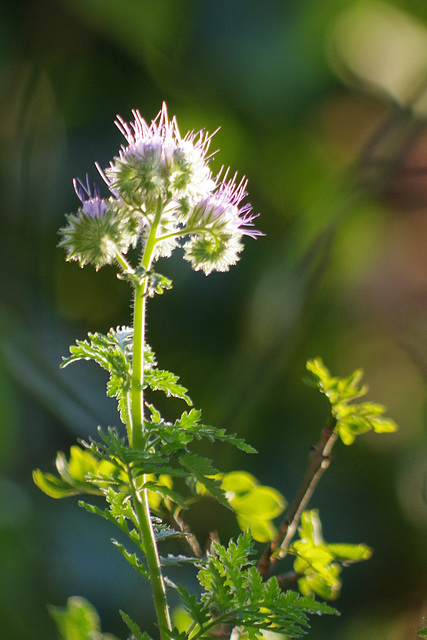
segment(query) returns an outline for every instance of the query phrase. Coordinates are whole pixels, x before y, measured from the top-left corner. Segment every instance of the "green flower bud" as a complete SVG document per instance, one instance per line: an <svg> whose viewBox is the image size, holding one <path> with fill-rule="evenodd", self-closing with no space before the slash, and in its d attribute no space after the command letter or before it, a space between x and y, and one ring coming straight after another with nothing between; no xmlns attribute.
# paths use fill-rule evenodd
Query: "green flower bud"
<svg viewBox="0 0 427 640"><path fill-rule="evenodd" d="M95 188L94 196L91 195L89 187L80 186L74 181L75 190L82 203L77 213L67 215L67 225L60 230L61 240L59 244L67 250L67 260L73 260L78 261L81 267L91 263L97 270L106 264L110 264L115 260L117 253L126 253L130 246L135 246L140 231L141 223L140 216L123 207L114 198L104 199L100 198L99 191Z"/></svg>

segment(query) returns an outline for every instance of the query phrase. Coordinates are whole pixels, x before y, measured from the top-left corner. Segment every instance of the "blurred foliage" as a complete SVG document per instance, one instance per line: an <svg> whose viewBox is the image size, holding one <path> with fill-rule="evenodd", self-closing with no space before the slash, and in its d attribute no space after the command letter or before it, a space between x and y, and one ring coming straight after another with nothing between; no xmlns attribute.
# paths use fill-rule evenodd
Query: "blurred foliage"
<svg viewBox="0 0 427 640"><path fill-rule="evenodd" d="M312 506L321 510L326 539L363 540L375 550L371 561L355 566L345 582L337 605L342 618L316 620L312 634L318 639L412 639L427 606L426 398L427 352L427 241L426 134L427 4L422 0L315 0L208 2L204 0L51 0L2 2L0 27L0 183L2 192L0 298L0 637L21 640L56 637L45 603L62 607L75 592L91 600L101 614L103 628L122 638L127 630L114 613L121 606L150 630L151 606L108 541L108 527L78 510L72 499L59 507L32 486L31 471L36 466L52 470L53 454L116 420L114 401L105 397L103 374L86 362L59 372L61 359L75 339L129 322L128 288L106 267L97 274L65 263L63 251L57 249L57 230L77 205L70 178L84 175L95 159L103 166L122 142L112 122L117 112L127 119L134 107L150 120L165 99L183 130L222 127L215 139L223 161L248 175L250 198L266 237L248 244L240 263L227 274L197 275L177 257L165 268L175 287L149 305L149 339L161 366L177 372L209 423L237 432L261 452L248 458L217 449L223 469L244 468L290 499L302 476L310 443L316 440L328 407L301 384L305 360L319 353L335 372L364 368L373 395L385 404L401 430L393 436L356 442L350 451L338 444L332 466L318 488ZM235 529L225 517L217 525L224 538ZM210 506L205 514L207 528L219 515Z"/></svg>
<svg viewBox="0 0 427 640"><path fill-rule="evenodd" d="M366 544L328 544L323 540L322 531L318 510L304 511L301 517L301 525L299 529L299 539L291 545L291 552L295 552L296 558L294 565L294 570L299 575L298 584L299 590L304 594L317 594L324 599L333 599L338 597L342 585L340 576L341 567L370 558L372 551Z"/></svg>
<svg viewBox="0 0 427 640"><path fill-rule="evenodd" d="M59 629L62 640L76 640L79 638L88 638L96 640L116 640L111 634L101 634L99 616L92 606L83 598L75 597L68 598L67 605L65 608L53 607L49 608L51 615L54 619Z"/></svg>

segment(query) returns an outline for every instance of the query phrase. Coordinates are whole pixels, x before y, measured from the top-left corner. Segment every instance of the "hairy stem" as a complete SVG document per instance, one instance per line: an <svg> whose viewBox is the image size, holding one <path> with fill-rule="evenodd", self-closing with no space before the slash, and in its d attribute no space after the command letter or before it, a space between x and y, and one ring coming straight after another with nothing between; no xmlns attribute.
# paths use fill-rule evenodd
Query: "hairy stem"
<svg viewBox="0 0 427 640"><path fill-rule="evenodd" d="M130 447L143 448L144 442L143 432L144 400L143 388L144 380L144 353L146 309L146 298L149 282L149 276L145 275L140 282L135 284L134 299L133 353L132 368L131 397L132 410ZM162 202L159 198L155 217L149 233L141 260L141 266L147 273L152 263L154 251L157 240L156 235L162 212Z"/></svg>
<svg viewBox="0 0 427 640"><path fill-rule="evenodd" d="M159 198L153 223L150 230L141 260L141 267L145 271L145 275L140 282L135 283L134 298L134 325L131 394L131 416L128 430L130 434L129 441L130 446L135 449L144 449L146 445L146 439L144 431L144 356L145 334L146 303L149 280L148 272L151 266L157 239L156 235L162 212L162 202ZM156 540L153 528L148 498L148 491L144 489L138 489L131 468L129 474L133 504L144 549L152 588L152 592L159 628L161 640L167 640L167 633L172 627L167 603L165 585L162 573ZM144 475L143 484L146 479Z"/></svg>
<svg viewBox="0 0 427 640"><path fill-rule="evenodd" d="M330 455L338 436L334 429L336 420L331 416L322 431L319 442L311 448L308 460L307 468L300 486L293 500L286 513L277 538L265 550L258 563L258 568L261 574L266 577L270 575L274 564L280 559L284 558L287 553L287 549L295 534L300 521L302 512L307 508L309 502L320 479L330 464Z"/></svg>
<svg viewBox="0 0 427 640"><path fill-rule="evenodd" d="M152 524L147 490L139 491L135 485L135 480L132 476L131 470L129 470L129 476L131 480L131 490L133 501L134 509L139 525L139 532L143 542L151 584L153 598L160 634L161 640L167 640L168 636L166 632L171 630L172 626L167 603L165 585L161 569L157 545Z"/></svg>
<svg viewBox="0 0 427 640"><path fill-rule="evenodd" d="M134 325L133 348L132 373L131 402L132 410L130 446L136 449L143 449L144 441L144 429L143 425L144 407L144 396L143 392L144 374L144 357L146 298L147 278L144 278L142 284L135 284L134 301Z"/></svg>
<svg viewBox="0 0 427 640"><path fill-rule="evenodd" d="M122 269L124 273L133 273L134 271L130 264L127 261L123 255L123 254L117 251L116 254L116 260Z"/></svg>

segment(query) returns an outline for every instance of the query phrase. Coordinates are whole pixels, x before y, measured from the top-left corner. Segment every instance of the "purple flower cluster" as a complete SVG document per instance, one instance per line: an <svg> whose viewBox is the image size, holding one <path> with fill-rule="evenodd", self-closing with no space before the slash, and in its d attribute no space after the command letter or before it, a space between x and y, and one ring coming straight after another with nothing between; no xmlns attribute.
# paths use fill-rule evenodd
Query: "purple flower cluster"
<svg viewBox="0 0 427 640"><path fill-rule="evenodd" d="M255 238L262 234L253 228L254 215L250 204L241 204L246 196L247 179L237 180L237 174L228 180L229 171L213 176L209 164L213 154L208 154L213 135L202 130L181 136L176 118L169 119L166 104L149 125L138 111L133 111L134 122L127 123L118 115L116 124L126 141L106 170L98 168L108 187L111 195L108 199L103 199L97 186L92 192L88 182L74 181L75 190L81 202L77 216L68 215L68 224L62 231L62 245L68 250L68 259L77 259L82 266L87 262L94 263L97 268L114 260L118 253L123 254L140 239L144 250L146 240L150 235L153 260L160 255L169 255L183 237L187 237L184 247L184 256L196 270L201 269L207 274L214 270L224 271L237 261L243 246L241 239L245 235ZM97 243L104 249L97 253Z"/></svg>

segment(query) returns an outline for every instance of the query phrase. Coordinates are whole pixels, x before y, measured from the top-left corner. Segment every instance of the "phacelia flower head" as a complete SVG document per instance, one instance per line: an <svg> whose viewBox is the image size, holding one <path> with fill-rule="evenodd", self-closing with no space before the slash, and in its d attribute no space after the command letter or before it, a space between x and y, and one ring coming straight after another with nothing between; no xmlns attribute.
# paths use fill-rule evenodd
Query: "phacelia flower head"
<svg viewBox="0 0 427 640"><path fill-rule="evenodd" d="M133 111L134 120L128 124L119 115L115 123L127 141L105 171L97 165L110 191L109 199L102 198L96 186L92 192L88 183L73 182L81 204L77 212L67 216L67 224L60 232L62 236L61 244L67 251L67 259L79 261L80 265L93 264L97 269L116 260L122 265L126 264L123 255L140 240L142 248L141 264L150 265L160 256L169 257L174 249L184 241L184 256L195 270L203 270L207 275L214 270L225 271L238 261L243 247L242 239L245 235L255 238L262 234L254 229L253 222L256 217L250 204L244 204L247 182L245 178L237 182L237 174L228 180L228 170L214 178L208 164L212 156L209 151L212 136L203 130L196 133L190 131L182 138L175 116L170 119L164 102L161 110L150 124L143 119L139 111Z"/></svg>
<svg viewBox="0 0 427 640"><path fill-rule="evenodd" d="M130 212L121 206L119 202L113 198L105 199L101 198L98 187L94 186L93 195L87 178L86 185L77 180L73 181L74 187L81 204L76 214L67 214L67 225L60 230L61 240L59 244L67 250L67 260L77 260L82 268L86 264L93 264L97 270L101 267L114 261L118 253L126 253L130 246L135 246L140 232L140 221L134 212Z"/></svg>
<svg viewBox="0 0 427 640"><path fill-rule="evenodd" d="M263 234L253 228L253 220L258 216L253 214L251 205L247 203L240 207L241 202L247 195L246 190L247 180L243 178L236 184L237 174L227 183L227 171L221 182L218 176L216 183L216 190L199 201L189 214L186 229L190 235L190 239L184 246L184 256L192 265L195 270L203 270L207 276L213 270L226 271L240 259L239 255L243 248L242 236L246 235L255 238Z"/></svg>
<svg viewBox="0 0 427 640"><path fill-rule="evenodd" d="M120 148L119 154L105 171L106 181L113 193L119 195L126 202L138 208L142 208L149 217L150 205L160 197L165 201L186 202L202 196L211 190L214 184L208 164L210 157L208 151L212 136L202 130L197 133L189 132L182 139L175 116L169 120L166 104L163 103L162 109L149 125L137 110L133 111L134 121L129 124L118 115L116 124L128 143Z"/></svg>

